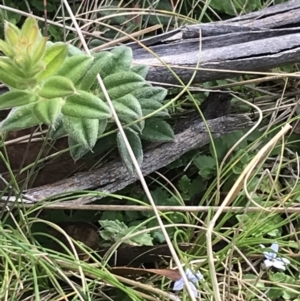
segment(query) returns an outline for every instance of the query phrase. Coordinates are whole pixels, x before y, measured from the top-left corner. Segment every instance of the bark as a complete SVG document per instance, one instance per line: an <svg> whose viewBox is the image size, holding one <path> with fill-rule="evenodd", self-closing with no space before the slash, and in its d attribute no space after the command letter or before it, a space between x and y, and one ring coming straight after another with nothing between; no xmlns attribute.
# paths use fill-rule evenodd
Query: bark
<svg viewBox="0 0 300 301"><path fill-rule="evenodd" d="M296 63L300 61L300 33L299 29L300 19L300 2L295 0L222 22L186 26L142 41L144 45L148 46L151 52L135 43L127 44L133 49L134 63L151 66L147 78L152 82L171 84L181 84L178 80L163 64L170 66L180 79L185 83L189 82L197 65L199 59L201 68L195 76L194 83L199 83L212 80L236 76L237 72L230 71L265 71L272 68L291 63ZM157 57L150 53L154 52Z"/></svg>
<svg viewBox="0 0 300 301"><path fill-rule="evenodd" d="M63 193L67 195L79 190L87 190L100 191L104 193L112 193L120 190L133 183L138 179L137 175L133 175L128 172L121 161L113 161L96 170L80 173L67 179L48 185L46 185L31 189L26 192L26 196L37 201ZM174 142L166 143L162 144L157 147L152 149L145 153L142 168L143 175L145 176L171 163L187 152L191 150L209 143L210 139L209 135L206 129L205 123L198 119L191 120L187 120L181 124L183 130L175 136ZM229 115L207 121L211 133L213 138L217 138L232 132L252 126L252 123L247 115ZM75 203L82 204L93 201L95 198L81 198ZM97 197L98 200L101 196Z"/></svg>

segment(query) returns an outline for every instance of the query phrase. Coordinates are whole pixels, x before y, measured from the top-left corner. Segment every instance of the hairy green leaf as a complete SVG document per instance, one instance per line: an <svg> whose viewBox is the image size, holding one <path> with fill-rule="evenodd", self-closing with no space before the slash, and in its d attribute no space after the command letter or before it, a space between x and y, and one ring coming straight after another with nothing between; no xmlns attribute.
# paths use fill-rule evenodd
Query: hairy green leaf
<svg viewBox="0 0 300 301"><path fill-rule="evenodd" d="M150 118L145 120L145 126L142 133L142 139L143 139L154 142L168 142L173 141L174 137L174 133L170 125L165 121L160 119L154 118Z"/></svg>
<svg viewBox="0 0 300 301"><path fill-rule="evenodd" d="M67 44L63 43L55 43L46 49L46 52L43 61L45 64L45 68L38 76L38 80L42 80L47 78L53 74L58 70L65 60L67 56L68 51L68 47Z"/></svg>
<svg viewBox="0 0 300 301"><path fill-rule="evenodd" d="M7 43L1 39L0 40L0 49L4 54L6 56L10 58L13 58L15 55L15 53L12 46Z"/></svg>
<svg viewBox="0 0 300 301"><path fill-rule="evenodd" d="M62 76L69 79L75 84L79 81L86 72L88 68L92 63L94 59L93 57L83 54L79 54L81 55L72 56L67 58L59 69L56 73L56 75Z"/></svg>
<svg viewBox="0 0 300 301"><path fill-rule="evenodd" d="M95 58L97 63L100 67L100 71L98 72L103 80L110 75L115 74L126 71L130 72L130 68L132 59L132 51L130 48L123 46L114 48L111 52L103 52L95 54ZM92 91L100 87L98 83L95 79L91 82L93 86L90 86L90 82L87 80L83 80L87 83L80 87L85 90L83 87L89 86ZM92 78L94 78L95 71L90 70L90 74L86 74L89 76L91 75ZM135 73L138 75L138 72L132 72ZM99 69L97 67L95 70Z"/></svg>
<svg viewBox="0 0 300 301"><path fill-rule="evenodd" d="M92 149L95 144L97 140L99 123L97 119L77 118L76 117L64 116L63 119L63 123L66 131L67 131L71 138L78 142L78 143L86 148L91 149Z"/></svg>
<svg viewBox="0 0 300 301"><path fill-rule="evenodd" d="M27 17L22 26L21 31L22 35L26 36L29 35L32 29L32 27L38 26L36 19L35 19L32 17Z"/></svg>
<svg viewBox="0 0 300 301"><path fill-rule="evenodd" d="M107 119L100 119L99 122L98 130L98 134L97 137L99 137L105 132L107 125L108 124Z"/></svg>
<svg viewBox="0 0 300 301"><path fill-rule="evenodd" d="M0 95L0 109L7 109L24 105L37 101L38 97L32 94L33 93L28 93L24 91L10 91Z"/></svg>
<svg viewBox="0 0 300 301"><path fill-rule="evenodd" d="M131 116L124 114L122 115L118 115L121 122L125 125L132 123L130 126L130 128L140 135L142 133L144 126L144 120L143 120L133 123L136 119L133 120Z"/></svg>
<svg viewBox="0 0 300 301"><path fill-rule="evenodd" d="M88 91L94 85L95 81L98 86L98 82L96 81L96 77L99 73L102 78L103 79L106 75L110 73L107 62L111 59L113 55L111 53L107 52L101 52L97 54L96 53L93 63L81 79L79 87L82 90Z"/></svg>
<svg viewBox="0 0 300 301"><path fill-rule="evenodd" d="M5 71L5 73L7 73L13 78L20 81L21 80L25 77L25 73L22 68L19 67L13 60L9 58L4 56L0 56L0 66L1 70ZM2 76L3 76L2 72L1 75ZM4 75L5 77L5 74Z"/></svg>
<svg viewBox="0 0 300 301"><path fill-rule="evenodd" d="M63 102L64 101L60 98L55 98L51 99L40 99L39 101L35 102L35 104L33 108L33 112L38 119L43 123L50 125L54 124L54 123L60 112Z"/></svg>
<svg viewBox="0 0 300 301"><path fill-rule="evenodd" d="M61 76L53 76L46 81L45 82L41 88L38 93L40 97L47 98L47 99L63 97L73 94L76 92L74 85L71 80Z"/></svg>
<svg viewBox="0 0 300 301"><path fill-rule="evenodd" d="M121 115L123 114L128 115L132 117L132 119L137 119L142 117L142 109L140 104L136 98L132 95L128 94L124 96L113 101L113 104L117 113Z"/></svg>
<svg viewBox="0 0 300 301"><path fill-rule="evenodd" d="M43 37L38 43L35 48L32 54L32 64L33 66L41 62L39 61L44 57L46 48L47 37ZM43 64L40 65L43 66ZM38 73L37 71L36 73Z"/></svg>
<svg viewBox="0 0 300 301"><path fill-rule="evenodd" d="M23 78L17 76L8 72L4 69L0 67L0 81L7 86L12 88L19 89L25 89L27 88L25 84L23 82Z"/></svg>
<svg viewBox="0 0 300 301"><path fill-rule="evenodd" d="M106 119L111 117L110 108L98 97L90 93L80 90L75 94L66 98L66 102L62 109L62 113L69 116L83 118L102 119Z"/></svg>
<svg viewBox="0 0 300 301"><path fill-rule="evenodd" d="M144 86L139 88L131 92L139 101L144 100L154 101L161 102L164 100L167 94L167 90L163 88L159 87L153 87L150 85L146 85Z"/></svg>
<svg viewBox="0 0 300 301"><path fill-rule="evenodd" d="M68 44L68 55L71 56L80 55L85 53L77 47L71 44Z"/></svg>
<svg viewBox="0 0 300 301"><path fill-rule="evenodd" d="M162 106L163 105L159 102L154 100L144 99L143 99L139 101L139 102L141 106L143 114L143 116L146 116L161 108ZM153 116L157 117L169 117L169 114L167 108L164 108L164 109L158 112Z"/></svg>
<svg viewBox="0 0 300 301"><path fill-rule="evenodd" d="M8 115L0 124L0 131L3 132L7 132L17 130L25 129L36 125L40 123L38 119L32 112L33 106L36 104L32 103L31 104L20 106L12 109Z"/></svg>
<svg viewBox="0 0 300 301"><path fill-rule="evenodd" d="M4 32L5 36L5 41L12 46L17 46L19 42L19 37L21 36L21 32L18 27L11 23L6 21L5 24Z"/></svg>
<svg viewBox="0 0 300 301"><path fill-rule="evenodd" d="M149 68L148 66L144 65L136 65L132 67L131 68L130 70L135 73L139 75L145 79L147 75Z"/></svg>
<svg viewBox="0 0 300 301"><path fill-rule="evenodd" d="M106 88L111 99L114 100L124 96L132 92L136 89L142 86L145 82L143 78L137 74L133 72L129 71L123 71L125 72L121 72L114 74L108 75L103 81ZM99 96L100 98L104 99L104 95L102 91Z"/></svg>
<svg viewBox="0 0 300 301"><path fill-rule="evenodd" d="M52 125L49 130L49 134L52 139L57 139L61 138L65 136L67 136L67 132L64 127L63 122L63 114L59 113L55 121Z"/></svg>
<svg viewBox="0 0 300 301"><path fill-rule="evenodd" d="M142 144L140 139L138 135L133 130L129 129L125 129L124 131L135 156L140 166L142 164L143 158L143 153ZM132 174L134 173L134 166L132 162L131 158L127 149L124 141L120 133L118 133L117 136L117 143L119 152L122 160L129 172Z"/></svg>
<svg viewBox="0 0 300 301"><path fill-rule="evenodd" d="M92 152L88 153L86 157L90 157L88 158L94 157L105 152L106 153L110 150L115 148L116 146L116 138L117 134L116 133L112 133L112 134L103 137L97 140L97 141L94 147L93 148ZM99 134L98 132L98 136L99 138ZM100 124L99 127L101 126Z"/></svg>
<svg viewBox="0 0 300 301"><path fill-rule="evenodd" d="M101 65L101 68L99 72L98 72L102 79L102 80L111 74L111 68L113 60L113 54L109 52L105 51L95 54L95 59L98 61L98 65ZM95 79L90 87L90 90L95 91L93 90L99 91L101 90L98 82L95 76Z"/></svg>
<svg viewBox="0 0 300 301"><path fill-rule="evenodd" d="M115 47L111 52L113 55L113 63L111 67L111 73L116 73L124 71L129 71L130 69L133 57L132 50L130 47L124 46L118 46L120 47Z"/></svg>
<svg viewBox="0 0 300 301"><path fill-rule="evenodd" d="M84 155L90 151L90 149L85 147L85 146L80 145L79 146L77 141L73 139L69 136L68 139L68 144L70 148L70 152L71 156L72 157L74 161L76 161L83 157Z"/></svg>
<svg viewBox="0 0 300 301"><path fill-rule="evenodd" d="M126 124L133 122L141 118L142 116L142 111L141 106L137 99L133 96L131 94L127 94L127 95L113 101L113 104L116 111L120 120L121 121ZM139 131L140 133L143 129L144 125L144 120L141 121L133 125L133 128Z"/></svg>

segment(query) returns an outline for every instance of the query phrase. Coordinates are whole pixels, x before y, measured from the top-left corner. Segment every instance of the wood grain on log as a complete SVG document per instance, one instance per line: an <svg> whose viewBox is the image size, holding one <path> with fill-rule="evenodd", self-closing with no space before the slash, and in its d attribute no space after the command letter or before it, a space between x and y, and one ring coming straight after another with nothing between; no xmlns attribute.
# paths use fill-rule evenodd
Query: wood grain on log
<svg viewBox="0 0 300 301"><path fill-rule="evenodd" d="M80 173L67 179L54 183L50 185L46 185L28 190L25 195L38 201L48 197L63 193L68 194L80 190L97 190L106 193L112 193L122 189L138 180L137 176L129 173L121 161L113 161L96 170ZM171 163L187 152L191 150L209 143L210 139L206 129L205 123L198 119L191 120L187 120L180 125L186 129L176 135L174 142L166 143L160 145L156 148L152 149L145 153L142 168L143 175L145 176ZM217 138L232 132L252 126L252 123L247 115L230 115L206 121L213 138ZM87 200L79 199L77 204L83 204L94 200L96 198L90 198Z"/></svg>
<svg viewBox="0 0 300 301"><path fill-rule="evenodd" d="M135 64L142 64L150 66L147 79L156 83L180 84L164 64L172 68L185 84L190 80L197 65L198 59L200 59L200 68L195 77L194 83L198 83L237 75L231 71L262 71L283 65L300 61L300 6L300 2L295 0L236 18L221 22L186 26L142 41L152 51L143 48L136 43L129 43L128 46L132 47ZM198 34L201 29L201 42ZM150 53L154 53L159 59Z"/></svg>

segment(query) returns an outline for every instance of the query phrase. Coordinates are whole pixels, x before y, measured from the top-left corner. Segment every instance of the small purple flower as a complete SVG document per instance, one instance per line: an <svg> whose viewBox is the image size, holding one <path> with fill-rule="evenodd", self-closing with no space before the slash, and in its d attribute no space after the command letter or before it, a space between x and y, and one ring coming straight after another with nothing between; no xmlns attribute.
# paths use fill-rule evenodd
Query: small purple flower
<svg viewBox="0 0 300 301"><path fill-rule="evenodd" d="M189 283L195 297L196 297L198 296L198 292L194 284L195 283L199 282L198 281L203 279L203 275L198 271L195 275L190 269L187 269L185 273L189 281ZM173 290L175 291L179 291L183 289L184 287L184 282L182 278L181 278L174 283Z"/></svg>
<svg viewBox="0 0 300 301"><path fill-rule="evenodd" d="M277 255L279 249L279 245L277 243L273 243L270 248L273 252L269 252L265 251L263 253L266 259L264 261L265 266L268 270L270 267L274 267L281 270L285 270L286 269L286 265L290 264L290 262L288 259L279 257ZM259 245L263 248L265 248L265 246L263 245Z"/></svg>

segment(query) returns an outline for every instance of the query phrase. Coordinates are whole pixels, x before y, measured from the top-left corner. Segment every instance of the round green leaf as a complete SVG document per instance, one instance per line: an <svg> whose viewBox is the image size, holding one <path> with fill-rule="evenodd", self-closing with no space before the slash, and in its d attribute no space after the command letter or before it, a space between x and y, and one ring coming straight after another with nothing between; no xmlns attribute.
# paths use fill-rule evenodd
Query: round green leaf
<svg viewBox="0 0 300 301"><path fill-rule="evenodd" d="M66 98L66 102L62 109L62 113L69 116L83 118L102 119L106 119L111 117L111 113L109 107L98 97L90 93L80 90L75 94Z"/></svg>
<svg viewBox="0 0 300 301"><path fill-rule="evenodd" d="M60 98L55 98L53 99L41 99L35 103L35 104L33 108L33 112L38 119L43 123L50 125L54 124L54 123L60 112L63 102L64 101Z"/></svg>
<svg viewBox="0 0 300 301"><path fill-rule="evenodd" d="M81 55L77 55L70 57L67 58L59 69L56 73L56 75L62 76L69 79L75 84L77 83L87 70L88 68L91 64L94 59L93 57L83 54L79 54Z"/></svg>
<svg viewBox="0 0 300 301"><path fill-rule="evenodd" d="M24 105L34 102L38 99L38 97L30 93L28 93L24 91L10 91L5 93L0 96L0 109L7 109Z"/></svg>
<svg viewBox="0 0 300 301"><path fill-rule="evenodd" d="M145 120L145 126L142 133L142 139L143 139L154 142L168 142L173 141L174 137L174 133L170 125L165 121L160 119L154 118L150 118Z"/></svg>
<svg viewBox="0 0 300 301"><path fill-rule="evenodd" d="M67 96L75 93L75 88L73 83L71 80L61 76L53 76L46 81L38 93L40 97L51 99L52 98L58 98Z"/></svg>
<svg viewBox="0 0 300 301"><path fill-rule="evenodd" d="M204 155L198 155L198 156L194 158L193 162L198 169L199 169L199 174L204 178L208 180L215 171L216 165L216 161L213 157Z"/></svg>
<svg viewBox="0 0 300 301"><path fill-rule="evenodd" d="M63 122L65 130L67 131L71 138L75 140L78 143L86 148L91 149L92 149L96 142L98 135L98 131L99 123L97 119L77 118L76 117L64 116L63 118Z"/></svg>
<svg viewBox="0 0 300 301"><path fill-rule="evenodd" d="M6 132L24 129L40 124L40 122L36 116L32 113L33 105L34 107L35 103L33 103L26 105L17 107L17 108L12 109L8 116L0 123L0 131L2 132Z"/></svg>

